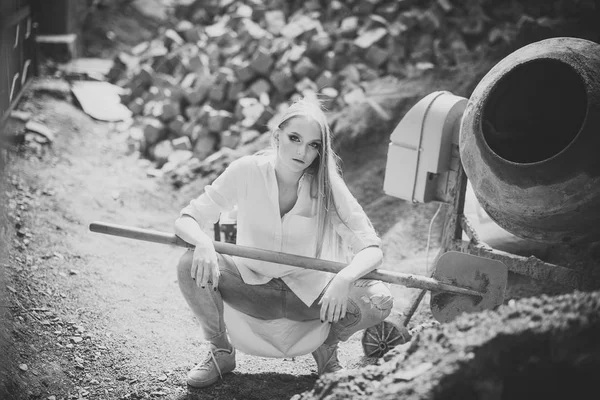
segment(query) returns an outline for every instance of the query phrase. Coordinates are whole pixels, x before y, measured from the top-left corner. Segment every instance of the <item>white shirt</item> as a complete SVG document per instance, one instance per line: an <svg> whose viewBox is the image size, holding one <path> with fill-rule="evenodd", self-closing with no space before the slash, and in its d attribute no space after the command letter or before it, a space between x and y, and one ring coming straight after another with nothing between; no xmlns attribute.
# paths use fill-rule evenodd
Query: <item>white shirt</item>
<svg viewBox="0 0 600 400"><path fill-rule="evenodd" d="M231 212L237 205L237 244L262 249L311 257L315 256L317 241L316 199L310 197L310 184L312 176L305 174L299 182L297 201L291 210L281 218L280 214L278 188L272 157L253 155L235 160L201 195L182 210L180 214L191 216L205 229L218 221L221 213ZM308 354L320 346L328 335L330 324L313 321L292 321L284 318L270 321L260 320L239 312L225 304L225 320L231 340L235 347L245 353L266 357L290 357ZM334 275L330 273L232 256L245 284L263 284L274 278L281 278L296 295L308 306L312 305ZM381 242L362 208L345 185L332 185L338 213L332 212L332 223L335 229L355 254L367 246L380 246Z"/></svg>
<svg viewBox="0 0 600 400"><path fill-rule="evenodd" d="M272 157L252 155L235 160L212 184L205 187L205 192L181 211L181 215L187 214L195 219L201 226L212 225L217 222L221 213L231 211L237 204L237 244L262 249L311 257L315 256L317 235L316 200L310 197L310 175L304 175L299 184L297 201L292 209L281 218L279 207L278 189ZM239 257L233 257L245 284L263 284L276 277L281 278L308 307L314 303L334 274ZM362 208L346 187L335 188L334 194L339 216L332 210L332 221L334 228L351 248L354 254L369 246L380 246L381 242Z"/></svg>

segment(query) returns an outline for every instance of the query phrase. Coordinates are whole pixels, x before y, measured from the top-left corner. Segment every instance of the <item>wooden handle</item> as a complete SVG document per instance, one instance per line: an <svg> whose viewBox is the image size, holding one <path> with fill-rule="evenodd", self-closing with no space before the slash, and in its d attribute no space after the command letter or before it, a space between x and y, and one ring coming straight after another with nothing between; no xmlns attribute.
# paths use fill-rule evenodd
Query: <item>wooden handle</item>
<svg viewBox="0 0 600 400"><path fill-rule="evenodd" d="M212 241L216 251L222 254L288 265L315 270L334 273L341 271L346 265L342 263L285 253L272 251L227 243ZM482 293L474 290L444 283L434 279L423 276L377 269L367 274L363 278L379 280L408 287L482 297ZM99 233L163 244L167 244L190 248L194 247L176 235L158 231L93 221L90 225L90 231Z"/></svg>

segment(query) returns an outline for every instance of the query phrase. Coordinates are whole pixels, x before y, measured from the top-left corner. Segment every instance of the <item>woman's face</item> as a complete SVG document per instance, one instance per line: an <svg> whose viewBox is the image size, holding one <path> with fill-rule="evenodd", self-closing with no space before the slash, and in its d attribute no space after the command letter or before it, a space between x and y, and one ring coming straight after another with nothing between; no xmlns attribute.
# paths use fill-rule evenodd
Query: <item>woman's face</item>
<svg viewBox="0 0 600 400"><path fill-rule="evenodd" d="M301 116L291 118L285 125L284 128L279 130L278 135L278 146L277 157L281 163L293 171L303 171L310 166L317 157L321 151L322 143L321 132L318 123L311 119Z"/></svg>

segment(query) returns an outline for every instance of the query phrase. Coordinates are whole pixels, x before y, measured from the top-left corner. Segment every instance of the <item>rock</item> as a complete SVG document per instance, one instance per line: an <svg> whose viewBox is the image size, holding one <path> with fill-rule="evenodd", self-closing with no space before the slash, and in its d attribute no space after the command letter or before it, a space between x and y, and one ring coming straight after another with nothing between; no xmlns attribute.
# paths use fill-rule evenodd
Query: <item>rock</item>
<svg viewBox="0 0 600 400"><path fill-rule="evenodd" d="M221 147L225 147L233 149L237 148L240 143L241 139L241 133L238 131L227 130L221 134L221 141L220 143Z"/></svg>
<svg viewBox="0 0 600 400"><path fill-rule="evenodd" d="M173 149L176 150L188 150L188 151L192 149L192 144L190 138L186 136L182 136L172 140Z"/></svg>
<svg viewBox="0 0 600 400"><path fill-rule="evenodd" d="M297 92L305 96L309 93L315 93L318 91L319 87L310 79L306 77L296 83L295 87Z"/></svg>
<svg viewBox="0 0 600 400"><path fill-rule="evenodd" d="M326 87L334 87L336 84L336 80L331 71L328 70L324 70L319 76L316 80L315 82L319 90Z"/></svg>
<svg viewBox="0 0 600 400"><path fill-rule="evenodd" d="M249 87L249 92L252 93L258 97L265 93L268 94L269 90L270 92L271 85L268 80L262 79L260 79L256 81Z"/></svg>
<svg viewBox="0 0 600 400"><path fill-rule="evenodd" d="M388 29L382 27L376 28L362 33L359 37L354 40L354 44L358 47L362 49L367 49L372 46L378 44L388 33Z"/></svg>
<svg viewBox="0 0 600 400"><path fill-rule="evenodd" d="M196 140L193 151L194 155L200 160L204 160L210 155L214 153L217 142L217 140L214 136L210 134L206 134L201 136Z"/></svg>
<svg viewBox="0 0 600 400"><path fill-rule="evenodd" d="M389 53L388 51L377 46L371 46L365 55L365 60L371 65L376 68L380 67L387 61L389 57Z"/></svg>
<svg viewBox="0 0 600 400"><path fill-rule="evenodd" d="M323 54L327 52L331 48L333 43L332 39L328 33L324 32L319 32L311 37L309 40L306 51L307 55L314 60L317 60L321 58Z"/></svg>
<svg viewBox="0 0 600 400"><path fill-rule="evenodd" d="M149 146L154 144L163 138L166 133L165 125L159 120L155 118L147 117L143 121L143 127L144 137L146 142Z"/></svg>
<svg viewBox="0 0 600 400"><path fill-rule="evenodd" d="M265 11L264 18L266 26L266 29L274 35L279 35L286 24L285 14L280 10Z"/></svg>
<svg viewBox="0 0 600 400"><path fill-rule="evenodd" d="M291 40L293 40L306 33L311 31L315 32L320 25L318 21L306 15L298 15L295 19L291 21L285 26L280 31L281 35Z"/></svg>
<svg viewBox="0 0 600 400"><path fill-rule="evenodd" d="M28 366L26 364L22 363L23 364L19 364L19 369L23 371L28 371Z"/></svg>
<svg viewBox="0 0 600 400"><path fill-rule="evenodd" d="M159 167L163 165L167 162L169 157L174 150L173 146L170 140L162 140L154 145L151 149L150 153L153 159Z"/></svg>
<svg viewBox="0 0 600 400"><path fill-rule="evenodd" d="M247 82L251 80L256 76L256 72L250 65L250 61L237 59L232 61L232 67L238 79L242 82Z"/></svg>
<svg viewBox="0 0 600 400"><path fill-rule="evenodd" d="M313 80L320 72L319 67L314 64L308 57L302 57L297 64L293 67L293 72L296 77L300 79L307 77Z"/></svg>
<svg viewBox="0 0 600 400"><path fill-rule="evenodd" d="M183 129L186 122L185 118L181 115L177 115L174 119L169 122L168 127L169 131L178 137L183 136Z"/></svg>
<svg viewBox="0 0 600 400"><path fill-rule="evenodd" d="M295 81L290 68L286 67L278 71L274 71L270 76L270 80L274 87L279 93L283 95L287 95L293 91L295 86Z"/></svg>
<svg viewBox="0 0 600 400"><path fill-rule="evenodd" d="M218 133L225 131L232 125L234 121L232 113L225 110L212 111L214 112L209 113L208 120L208 131Z"/></svg>
<svg viewBox="0 0 600 400"><path fill-rule="evenodd" d="M134 116L141 115L144 109L144 105L145 105L144 101L140 98L136 98L127 105L127 106Z"/></svg>
<svg viewBox="0 0 600 400"><path fill-rule="evenodd" d="M274 62L267 49L261 47L255 54L251 62L250 61L250 66L254 71L260 75L264 76L268 76L270 72Z"/></svg>
<svg viewBox="0 0 600 400"><path fill-rule="evenodd" d="M164 122L168 122L172 120L181 113L180 107L179 103L171 100L166 101L158 103L161 105L160 119Z"/></svg>
<svg viewBox="0 0 600 400"><path fill-rule="evenodd" d="M185 43L184 39L174 30L169 28L165 31L164 36L164 42L166 47L170 49L174 47L176 47L184 45Z"/></svg>
<svg viewBox="0 0 600 400"><path fill-rule="evenodd" d="M337 32L337 36L345 38L352 38L356 37L359 26L359 21L357 16L350 16L343 19Z"/></svg>

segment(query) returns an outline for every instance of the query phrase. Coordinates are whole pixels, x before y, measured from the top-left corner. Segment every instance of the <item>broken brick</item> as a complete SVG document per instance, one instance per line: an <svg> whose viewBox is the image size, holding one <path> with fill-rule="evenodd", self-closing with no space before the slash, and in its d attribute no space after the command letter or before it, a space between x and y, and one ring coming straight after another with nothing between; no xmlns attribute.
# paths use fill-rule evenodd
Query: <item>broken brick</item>
<svg viewBox="0 0 600 400"><path fill-rule="evenodd" d="M264 48L259 48L255 55L250 63L250 67L259 74L263 76L268 76L269 73L274 62L271 56L268 51Z"/></svg>
<svg viewBox="0 0 600 400"><path fill-rule="evenodd" d="M153 145L165 137L166 131L164 124L159 120L155 118L148 118L150 117L144 119L143 124L143 130L145 141L148 146Z"/></svg>
<svg viewBox="0 0 600 400"><path fill-rule="evenodd" d="M281 70L273 72L270 77L270 81L278 92L284 95L286 95L290 93L294 90L295 82L292 72L289 67L287 67Z"/></svg>
<svg viewBox="0 0 600 400"><path fill-rule="evenodd" d="M368 63L374 67L379 68L387 61L389 57L389 53L388 51L377 46L371 46L365 55L365 59Z"/></svg>
<svg viewBox="0 0 600 400"><path fill-rule="evenodd" d="M225 110L214 111L209 113L208 118L208 130L212 132L220 133L228 129L232 125L234 121L233 114Z"/></svg>
<svg viewBox="0 0 600 400"><path fill-rule="evenodd" d="M294 66L293 71L294 75L299 78L307 77L313 79L318 75L320 71L318 67L307 57L302 57L298 63Z"/></svg>
<svg viewBox="0 0 600 400"><path fill-rule="evenodd" d="M377 28L362 33L359 37L354 40L354 44L358 47L362 49L367 49L372 46L378 43L386 36L388 32L386 28L381 27Z"/></svg>
<svg viewBox="0 0 600 400"><path fill-rule="evenodd" d="M259 97L264 93L268 93L270 91L271 85L268 80L262 79L260 79L256 81L248 88L249 91L258 97Z"/></svg>
<svg viewBox="0 0 600 400"><path fill-rule="evenodd" d="M186 136L182 136L172 140L172 145L174 150L192 150L192 144L190 138Z"/></svg>
<svg viewBox="0 0 600 400"><path fill-rule="evenodd" d="M186 122L183 116L179 115L177 115L174 119L169 122L168 127L169 131L178 137L183 136L183 129L184 125Z"/></svg>

